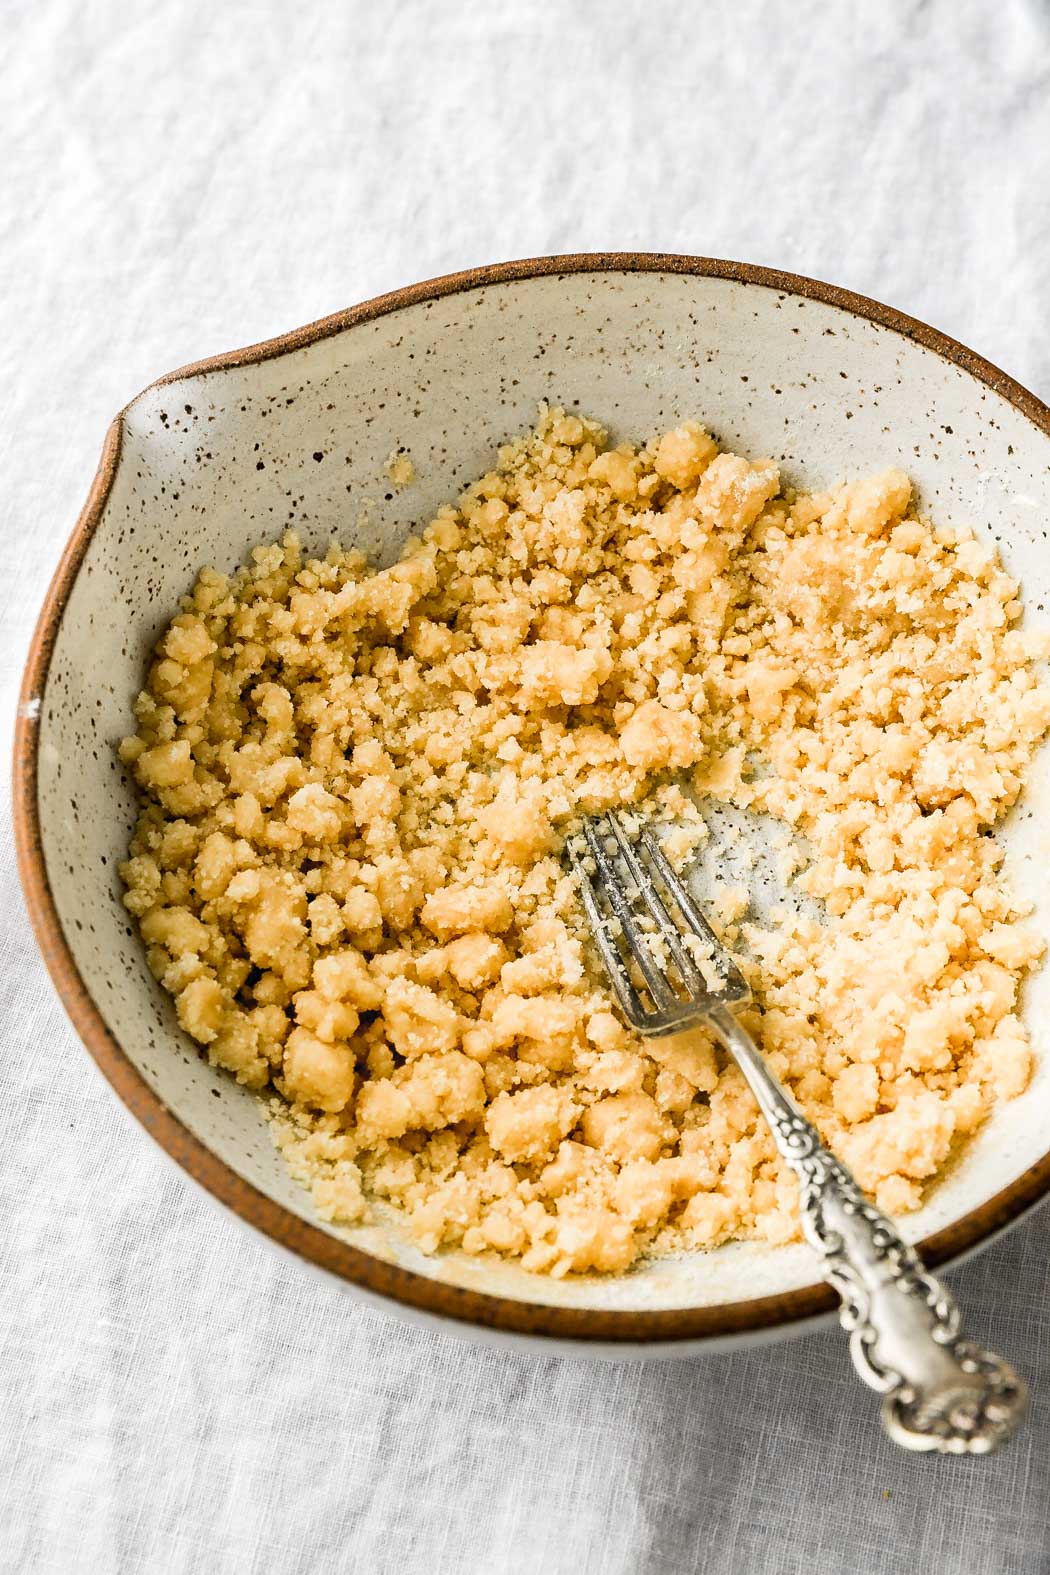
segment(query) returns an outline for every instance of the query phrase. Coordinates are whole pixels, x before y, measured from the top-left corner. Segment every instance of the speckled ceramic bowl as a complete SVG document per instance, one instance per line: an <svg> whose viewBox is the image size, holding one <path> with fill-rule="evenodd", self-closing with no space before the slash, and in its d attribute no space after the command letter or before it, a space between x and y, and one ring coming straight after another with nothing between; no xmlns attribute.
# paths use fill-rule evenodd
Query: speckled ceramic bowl
<svg viewBox="0 0 1050 1575"><path fill-rule="evenodd" d="M269 1238L358 1291L469 1328L576 1342L575 1349L680 1352L798 1326L834 1305L805 1248L734 1245L644 1267L623 1277L555 1282L454 1254L428 1260L409 1243L395 1215L345 1232L322 1225L276 1155L255 1099L209 1067L178 1026L121 905L117 873L134 815L133 795L114 757L152 644L200 565L234 566L248 546L294 523L311 547L324 548L332 532L388 559L409 530L488 465L496 444L529 426L542 399L582 408L633 439L694 416L743 453L774 455L791 481L817 485L899 461L916 478L924 506L939 520L972 523L997 540L1034 606L1050 597L1050 561L1043 527L1050 516L1050 411L1002 373L949 339L880 305L809 280L731 263L680 257L621 255L554 258L495 267L409 287L270 342L186 367L149 387L113 421L90 495L51 587L28 661L17 736L16 803L20 860L30 911L48 967L75 1025L115 1090L168 1153L218 1199ZM1039 1059L1030 1091L999 1110L907 1230L935 1265L979 1245L1050 1189L1048 978L1032 983L1028 1010ZM1046 761L1005 833L1016 878L1050 919L1045 891ZM399 444L409 448L420 479L402 492L391 488L383 464Z"/></svg>

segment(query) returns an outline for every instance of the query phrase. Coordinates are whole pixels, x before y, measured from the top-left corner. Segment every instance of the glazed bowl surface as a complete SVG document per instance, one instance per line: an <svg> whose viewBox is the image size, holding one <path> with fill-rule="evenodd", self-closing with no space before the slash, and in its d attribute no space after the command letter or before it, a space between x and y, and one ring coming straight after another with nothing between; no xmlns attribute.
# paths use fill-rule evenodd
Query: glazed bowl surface
<svg viewBox="0 0 1050 1575"><path fill-rule="evenodd" d="M391 1210L352 1230L322 1224L274 1149L257 1098L211 1068L180 1029L121 904L118 871L135 813L133 792L115 758L153 644L201 565L232 569L251 546L294 526L308 548L323 551L334 536L388 562L412 530L490 465L497 445L531 426L541 400L566 405L603 421L615 440L642 439L690 417L704 422L724 446L777 459L788 482L811 488L898 463L913 477L924 512L995 541L1031 608L1050 606L1050 411L1009 378L953 341L879 304L804 278L708 259L621 254L540 259L483 269L410 287L269 342L187 367L146 388L112 423L92 491L52 585L26 669L16 744L16 824L26 898L47 964L78 1031L121 1098L175 1161L241 1218L308 1263L401 1310L457 1321L461 1328L572 1342L577 1352L683 1352L797 1328L835 1305L804 1246L733 1245L647 1264L623 1277L553 1280L455 1253L424 1257ZM986 1242L1050 1190L1050 971L1031 979L1024 1008L1037 1059L1029 1090L996 1112L904 1230L936 1265ZM1050 932L1050 899L1041 880L1050 828L1047 751L1003 832L1011 875ZM396 448L408 449L417 475L412 486L392 487L386 463Z"/></svg>

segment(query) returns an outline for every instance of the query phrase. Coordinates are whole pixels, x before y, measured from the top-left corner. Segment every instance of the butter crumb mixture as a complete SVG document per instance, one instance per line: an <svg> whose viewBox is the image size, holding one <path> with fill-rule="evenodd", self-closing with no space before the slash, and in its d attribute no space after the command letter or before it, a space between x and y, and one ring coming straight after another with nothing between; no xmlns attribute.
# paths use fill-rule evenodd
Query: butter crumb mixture
<svg viewBox="0 0 1050 1575"><path fill-rule="evenodd" d="M782 492L776 465L723 452L692 422L644 447L610 447L596 422L544 408L538 425L381 572L340 547L305 562L294 534L257 549L231 578L206 568L160 641L122 753L144 802L123 877L152 969L211 1062L267 1096L276 1141L327 1221L354 1223L380 1198L402 1208L421 1246L503 1254L541 1272L624 1271L641 1255L753 1237L779 1243L797 1235L797 1193L740 1074L703 1032L644 1043L619 1020L588 952L579 898L559 852L579 814L643 801L672 824L667 843L680 864L705 829L693 803L713 798L776 816L808 850L804 870L788 848L782 864L827 914L823 924L790 915L773 928L746 922L746 893L727 891L717 916L731 942L744 938L755 1003L743 1015L776 1072L885 1210L906 1212L997 1099L1025 1089L1031 1052L1017 1009L1019 983L1043 950L1000 876L1001 852L989 831L1018 794L1034 747L1050 725L1050 694L1032 671L1048 640L1019 630L1018 588L983 542L914 517L907 477L896 470L806 496Z"/></svg>

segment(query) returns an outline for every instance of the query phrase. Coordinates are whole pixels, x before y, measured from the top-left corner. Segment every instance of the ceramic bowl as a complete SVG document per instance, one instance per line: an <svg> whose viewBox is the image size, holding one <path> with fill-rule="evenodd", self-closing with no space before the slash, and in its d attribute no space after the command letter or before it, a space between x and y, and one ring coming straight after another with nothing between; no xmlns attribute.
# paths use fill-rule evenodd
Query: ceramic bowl
<svg viewBox="0 0 1050 1575"><path fill-rule="evenodd" d="M497 444L529 426L542 399L580 408L606 422L616 439L642 438L691 416L707 423L720 441L745 453L775 456L789 481L813 487L898 462L909 470L930 515L994 538L1033 607L1050 600L1050 561L1043 527L1050 516L1050 411L1004 374L941 334L876 303L807 279L738 264L684 257L616 255L548 258L488 268L409 287L261 345L203 361L159 380L126 406L108 431L97 476L46 600L26 671L16 747L17 828L26 899L47 964L74 1024L112 1086L157 1141L199 1183L258 1231L355 1290L397 1309L595 1352L683 1352L797 1327L834 1306L806 1248L735 1244L645 1266L622 1277L552 1280L452 1253L431 1260L412 1247L395 1213L350 1231L323 1225L276 1155L255 1098L209 1067L178 1026L122 907L116 868L126 849L135 803L113 748L129 727L149 650L200 565L235 566L249 546L292 525L321 551L334 533L387 561L410 530L489 465ZM1030 1090L1000 1108L905 1230L936 1266L986 1241L1050 1189L1050 1141L1045 1114L1050 1088L1050 975L1033 979L1026 1008L1038 1059ZM1012 872L1050 930L1050 899L1041 880L1048 817L1046 757L1004 834ZM397 446L409 449L419 480L395 491L384 465Z"/></svg>

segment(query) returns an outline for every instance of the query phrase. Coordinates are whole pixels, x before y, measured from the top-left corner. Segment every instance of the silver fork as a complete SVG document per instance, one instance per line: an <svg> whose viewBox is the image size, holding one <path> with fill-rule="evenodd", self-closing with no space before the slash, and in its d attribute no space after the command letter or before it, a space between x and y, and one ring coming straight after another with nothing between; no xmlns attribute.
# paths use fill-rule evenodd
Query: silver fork
<svg viewBox="0 0 1050 1575"><path fill-rule="evenodd" d="M882 1395L882 1423L893 1440L909 1450L985 1454L1006 1440L1018 1425L1027 1402L1024 1384L1005 1361L960 1337L960 1313L949 1291L924 1268L914 1249L903 1240L890 1220L867 1199L846 1166L834 1155L769 1068L757 1046L730 1009L750 998L747 982L670 865L652 828L611 814L585 821L581 836L570 838L568 851L594 938L624 1016L641 1035L655 1037L702 1025L710 1029L735 1060L769 1124L779 1152L799 1177L802 1232L819 1256L822 1274L841 1297L840 1323L849 1334L852 1360L863 1382Z"/></svg>

